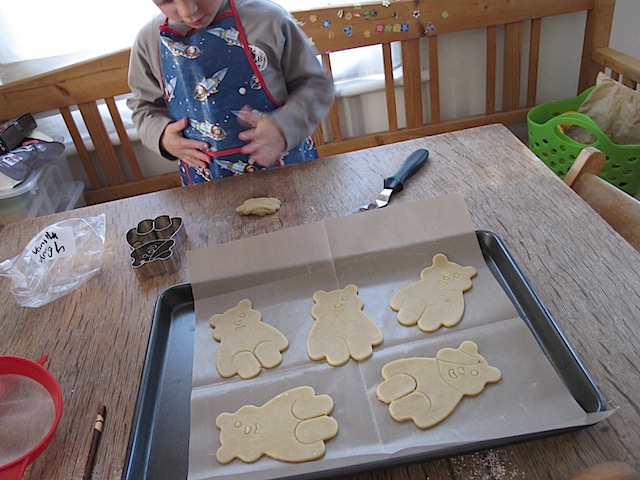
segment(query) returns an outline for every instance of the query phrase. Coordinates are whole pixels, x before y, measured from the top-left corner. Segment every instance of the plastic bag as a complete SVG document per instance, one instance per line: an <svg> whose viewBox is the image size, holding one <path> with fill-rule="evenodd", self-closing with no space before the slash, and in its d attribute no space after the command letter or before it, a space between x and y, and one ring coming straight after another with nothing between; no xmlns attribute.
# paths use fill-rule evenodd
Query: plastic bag
<svg viewBox="0 0 640 480"><path fill-rule="evenodd" d="M96 217L84 218L74 218L61 221L49 226L33 237L18 257L0 263L0 275L11 277L12 282L10 290L17 302L24 307L39 307L63 296L80 287L100 270L105 242L106 216L102 214Z"/></svg>
<svg viewBox="0 0 640 480"><path fill-rule="evenodd" d="M599 71L595 87L580 106L578 112L589 116L605 135L614 143L618 145L640 145L640 93L611 78ZM585 142L571 134L572 138L583 143L595 143L595 140L591 142Z"/></svg>

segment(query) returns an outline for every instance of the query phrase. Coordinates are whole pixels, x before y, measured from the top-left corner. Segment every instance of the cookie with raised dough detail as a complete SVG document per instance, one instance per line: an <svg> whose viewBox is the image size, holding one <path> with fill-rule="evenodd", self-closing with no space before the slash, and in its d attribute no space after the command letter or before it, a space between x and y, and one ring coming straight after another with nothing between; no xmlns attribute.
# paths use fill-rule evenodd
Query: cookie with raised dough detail
<svg viewBox="0 0 640 480"><path fill-rule="evenodd" d="M247 299L243 299L234 307L221 314L215 314L210 317L210 326L214 329L213 338L221 343L217 349L216 364L217 369L221 376L227 378L237 374L244 379L252 378L258 375L263 368L274 368L282 362L281 352L288 348L288 340L278 329L261 321L261 315L259 311L253 309L251 301Z"/></svg>
<svg viewBox="0 0 640 480"><path fill-rule="evenodd" d="M443 348L437 353L435 358L416 357L396 360L385 365L382 369L383 382L377 386L377 396L380 401L389 405L389 410L393 419L399 422L411 420L421 429L427 429L439 423L449 416L464 396L472 396L480 394L488 383L498 382L501 378L500 370L489 365L485 359L479 354L477 345L471 341L464 341L459 348Z"/></svg>
<svg viewBox="0 0 640 480"><path fill-rule="evenodd" d="M338 431L338 422L328 415L333 411L334 401L329 395L317 395L311 386L301 386L285 392L273 398L260 407L245 405L234 413L221 413L216 419L216 425L220 430L220 447L215 455L220 463L225 464L236 458L249 463L257 460L264 455L280 461L289 462L302 462L311 461L323 456L325 452L325 441L335 437Z"/></svg>
<svg viewBox="0 0 640 480"><path fill-rule="evenodd" d="M423 332L434 332L442 326L450 327L454 326L462 319L465 304L463 294L472 287L472 279L477 273L476 268L469 266L461 266L448 260L444 254L436 254L433 258L433 265L422 270L420 280L400 289L391 299L390 303L391 309L397 312L397 319L402 325L409 326L417 325Z"/></svg>
<svg viewBox="0 0 640 480"><path fill-rule="evenodd" d="M328 292L320 290L315 292L313 296L314 303L311 312L315 322L308 336L307 343L307 351L310 358L314 360L326 359L331 366L339 366L348 362L349 358L359 361L365 360L372 355L373 347L381 344L383 340L382 333L374 321L362 311L364 304L358 293L357 285L350 284L344 288Z"/></svg>
<svg viewBox="0 0 640 480"><path fill-rule="evenodd" d="M236 208L236 212L242 215L254 215L263 216L275 213L280 209L281 202L278 198L272 197L260 197L256 198L251 198L244 201L243 204Z"/></svg>

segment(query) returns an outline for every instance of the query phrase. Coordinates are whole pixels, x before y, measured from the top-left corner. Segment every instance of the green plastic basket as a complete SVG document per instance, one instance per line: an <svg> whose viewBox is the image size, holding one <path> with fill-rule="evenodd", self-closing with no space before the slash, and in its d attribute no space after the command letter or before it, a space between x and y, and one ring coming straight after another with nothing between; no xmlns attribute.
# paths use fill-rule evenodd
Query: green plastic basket
<svg viewBox="0 0 640 480"><path fill-rule="evenodd" d="M529 146L534 153L539 158L561 178L565 176L582 149L587 146L594 146L604 153L606 157L606 163L599 176L632 196L640 192L640 145L618 145L612 142L588 116L576 112L594 87L590 87L577 97L570 99L545 103L532 108L527 115ZM585 129L592 133L596 140L593 144L585 145L574 140L563 133L559 125L569 126L574 125Z"/></svg>

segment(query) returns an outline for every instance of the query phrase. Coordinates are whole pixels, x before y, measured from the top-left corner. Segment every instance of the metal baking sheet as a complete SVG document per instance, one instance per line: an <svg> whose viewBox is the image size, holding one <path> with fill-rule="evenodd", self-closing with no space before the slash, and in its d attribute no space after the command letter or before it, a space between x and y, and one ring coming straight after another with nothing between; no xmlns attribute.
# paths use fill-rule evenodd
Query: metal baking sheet
<svg viewBox="0 0 640 480"><path fill-rule="evenodd" d="M157 301L134 418L123 478L133 480L145 479L180 480L187 478L189 452L190 404L195 318L194 301L190 284L172 286L161 294ZM549 313L529 284L504 244L495 234L485 231L476 231L477 237L487 265L514 305L574 398L587 413L600 412L606 410L601 394ZM566 428L494 440L447 448L425 454L412 455L380 464L365 464L307 475L303 478L322 478L428 460L501 446L544 436L566 432Z"/></svg>

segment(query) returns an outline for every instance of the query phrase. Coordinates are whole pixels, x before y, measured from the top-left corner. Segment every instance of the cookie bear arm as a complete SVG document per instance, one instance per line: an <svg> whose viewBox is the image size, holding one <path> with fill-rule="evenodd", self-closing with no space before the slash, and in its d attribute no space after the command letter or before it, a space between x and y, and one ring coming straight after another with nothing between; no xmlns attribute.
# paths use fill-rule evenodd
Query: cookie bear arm
<svg viewBox="0 0 640 480"><path fill-rule="evenodd" d="M333 399L327 395L316 395L312 387L304 386L290 390L267 402L273 406L269 412L270 421L279 418L271 424L278 430L282 441L270 442L264 446L267 455L278 460L293 462L299 462L313 460L323 455L325 451L324 441L334 437L337 433L338 426L336 420L326 415L333 410Z"/></svg>
<svg viewBox="0 0 640 480"><path fill-rule="evenodd" d="M398 312L397 319L402 325L409 326L415 325L421 317L427 306L425 300L421 297L419 282L417 282L404 287L391 298L390 305L393 311Z"/></svg>
<svg viewBox="0 0 640 480"><path fill-rule="evenodd" d="M415 391L417 384L415 378L405 373L398 373L391 376L379 384L376 391L377 397L379 400L385 403L389 403L410 393Z"/></svg>
<svg viewBox="0 0 640 480"><path fill-rule="evenodd" d="M307 339L307 350L309 357L313 360L319 360L326 359L327 363L333 366L341 366L348 362L350 355L349 349L343 337L336 335L329 335L319 329L314 325Z"/></svg>
<svg viewBox="0 0 640 480"><path fill-rule="evenodd" d="M312 387L306 386L296 388L294 391L297 396L291 407L292 414L297 418L302 420L330 414L332 412L334 405L333 399L328 395L316 395Z"/></svg>
<svg viewBox="0 0 640 480"><path fill-rule="evenodd" d="M444 403L433 399L419 392L414 392L408 396L395 401L390 406L390 412L393 418L399 421L412 420L416 426L422 429L426 429L434 426L438 424L448 417L458 404L460 400L449 403Z"/></svg>
<svg viewBox="0 0 640 480"><path fill-rule="evenodd" d="M327 416L321 416L303 421L296 427L295 434L296 439L301 443L307 445L311 445L328 440L336 436L338 431L338 423L334 418Z"/></svg>
<svg viewBox="0 0 640 480"><path fill-rule="evenodd" d="M254 354L262 365L266 368L273 368L280 364L282 360L281 352L288 348L288 339L276 328L266 324L260 324L260 327L265 331L262 337L264 340L258 342L254 348Z"/></svg>

